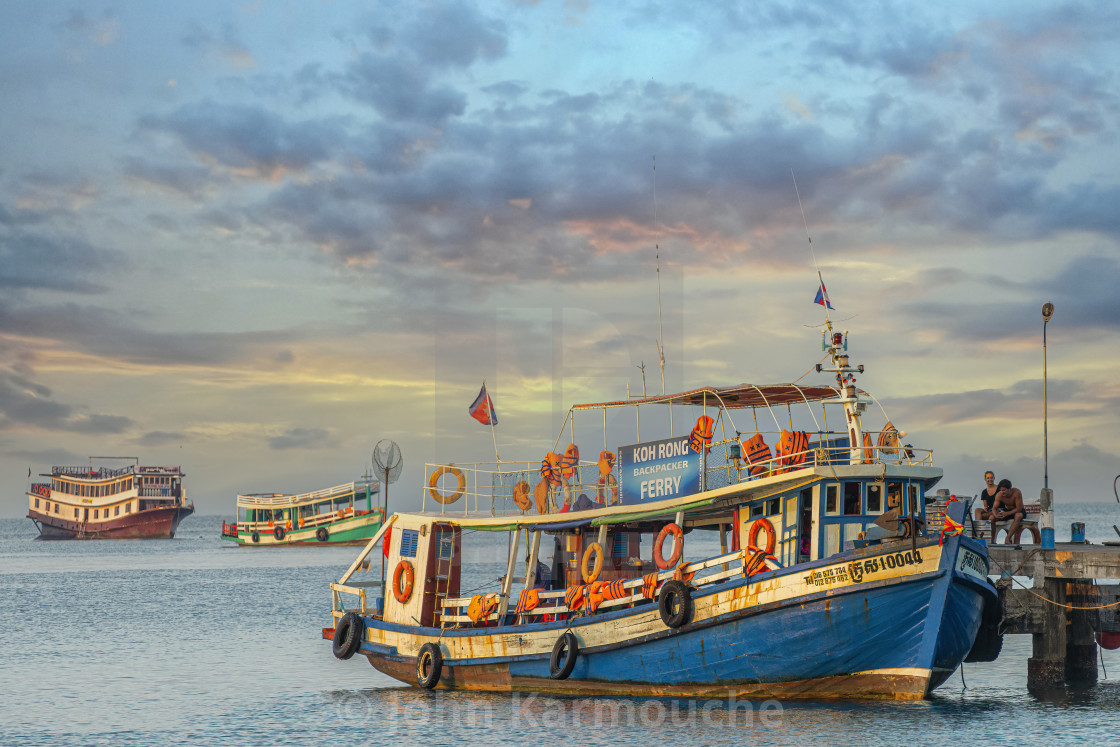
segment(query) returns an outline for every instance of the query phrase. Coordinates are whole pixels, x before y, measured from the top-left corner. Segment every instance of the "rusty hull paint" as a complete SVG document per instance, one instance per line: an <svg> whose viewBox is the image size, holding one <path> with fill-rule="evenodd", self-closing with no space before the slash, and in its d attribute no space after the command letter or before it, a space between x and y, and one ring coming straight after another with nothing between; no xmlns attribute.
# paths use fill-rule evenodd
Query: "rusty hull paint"
<svg viewBox="0 0 1120 747"><path fill-rule="evenodd" d="M848 698L894 700L918 700L927 696L930 678L926 676L879 673L868 673L776 683L722 683L718 685L663 685L640 683L621 683L585 680L558 680L530 677L511 677L507 663L444 666L438 688L493 692L528 692L557 695L713 698L740 697L780 697L794 699ZM380 672L409 685L415 686L415 660L407 661L388 660L367 656L372 666Z"/></svg>
<svg viewBox="0 0 1120 747"><path fill-rule="evenodd" d="M64 519L34 510L29 511L28 516L39 526L41 539L172 539L181 520L193 513L194 509L188 505L158 508L135 512L99 522L83 522Z"/></svg>

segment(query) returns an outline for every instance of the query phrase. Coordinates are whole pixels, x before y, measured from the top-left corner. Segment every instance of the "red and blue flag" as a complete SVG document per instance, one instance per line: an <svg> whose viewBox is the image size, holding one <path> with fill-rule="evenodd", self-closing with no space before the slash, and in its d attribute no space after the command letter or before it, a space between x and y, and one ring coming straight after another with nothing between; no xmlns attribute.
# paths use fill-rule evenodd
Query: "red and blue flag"
<svg viewBox="0 0 1120 747"><path fill-rule="evenodd" d="M822 281L819 287L814 302L819 305L825 306L829 309L833 309L826 289Z"/></svg>
<svg viewBox="0 0 1120 747"><path fill-rule="evenodd" d="M488 394L484 383L478 395L472 404L468 409L469 415L484 425L494 425L498 423L498 419L491 399Z"/></svg>

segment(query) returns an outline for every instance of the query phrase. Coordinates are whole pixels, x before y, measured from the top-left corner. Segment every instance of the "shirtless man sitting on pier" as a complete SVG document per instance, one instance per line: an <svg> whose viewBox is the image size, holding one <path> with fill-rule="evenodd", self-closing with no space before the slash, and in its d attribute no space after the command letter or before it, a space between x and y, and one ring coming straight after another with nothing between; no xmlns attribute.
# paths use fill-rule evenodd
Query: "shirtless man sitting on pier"
<svg viewBox="0 0 1120 747"><path fill-rule="evenodd" d="M1015 536L1022 526L1022 522L1025 517L1025 509L1021 491L1013 486L1009 480L1003 479L998 484L999 489L994 500L991 513L992 525L992 542L995 542L997 522L1012 521L1011 525L1007 529L1007 543L1011 543L1011 538Z"/></svg>

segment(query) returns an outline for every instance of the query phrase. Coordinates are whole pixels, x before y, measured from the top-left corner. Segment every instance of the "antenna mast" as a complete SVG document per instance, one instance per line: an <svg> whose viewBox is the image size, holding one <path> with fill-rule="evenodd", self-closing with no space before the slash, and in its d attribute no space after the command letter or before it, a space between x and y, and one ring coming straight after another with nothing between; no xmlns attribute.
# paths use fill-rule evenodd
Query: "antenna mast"
<svg viewBox="0 0 1120 747"><path fill-rule="evenodd" d="M821 289L824 290L823 278L818 265L812 243L802 202L800 196L794 172L791 167L791 176L793 180L794 187L803 221L803 225L807 238L812 261L817 274ZM828 312L829 308L827 302L824 305L826 321L826 325L829 331L833 330Z"/></svg>
<svg viewBox="0 0 1120 747"><path fill-rule="evenodd" d="M661 382L661 393L665 395L665 359L664 350L661 293L659 253L659 243L655 242L658 311L659 331L658 339L656 341L659 359ZM653 155L653 187L654 209L654 221L655 231L660 232L660 225L658 219L658 211L656 185L656 156ZM670 433L673 434L673 410L671 401L669 406L670 424Z"/></svg>
<svg viewBox="0 0 1120 747"><path fill-rule="evenodd" d="M659 243L655 242L658 312L659 328L659 335L656 341L658 351L661 377L661 393L665 394L665 385L664 374L665 362L663 342L663 331L660 274L659 257ZM658 210L656 184L656 156L653 155L653 188L654 210L654 230L659 232Z"/></svg>

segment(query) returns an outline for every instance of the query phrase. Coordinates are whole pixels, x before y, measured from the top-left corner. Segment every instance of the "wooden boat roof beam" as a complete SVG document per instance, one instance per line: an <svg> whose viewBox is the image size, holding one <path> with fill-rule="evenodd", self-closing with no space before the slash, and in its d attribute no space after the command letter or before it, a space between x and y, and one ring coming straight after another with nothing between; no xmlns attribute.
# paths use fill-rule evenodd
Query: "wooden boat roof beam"
<svg viewBox="0 0 1120 747"><path fill-rule="evenodd" d="M678 393L626 400L572 405L554 443L554 450L559 446L564 430L570 426L574 443L574 416L577 411L602 409L604 417L607 409L656 404L666 405L681 404L707 408L709 397L713 398L722 412L726 412L731 425L737 432L741 432L731 415L730 410L765 407L771 415L777 429L781 430L782 426L773 410L774 405L807 404L842 399L844 394L830 385L801 385L792 383L763 385L743 384L725 387L715 387L709 386ZM812 408L807 407L819 434L823 433L821 424ZM858 395L868 394L862 390L856 389Z"/></svg>
<svg viewBox="0 0 1120 747"><path fill-rule="evenodd" d="M297 505L311 501L316 501L335 496L355 492L359 487L359 483L352 482L320 490L301 494L237 494L237 507L270 507L277 508ZM379 482L373 481L367 484L373 489L379 490ZM366 484L361 484L362 488Z"/></svg>

